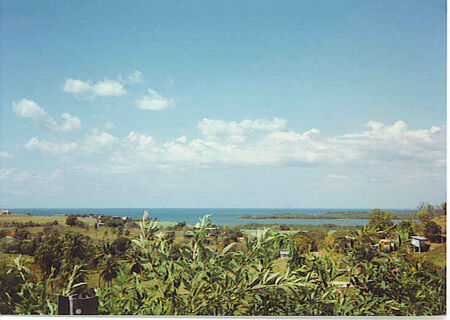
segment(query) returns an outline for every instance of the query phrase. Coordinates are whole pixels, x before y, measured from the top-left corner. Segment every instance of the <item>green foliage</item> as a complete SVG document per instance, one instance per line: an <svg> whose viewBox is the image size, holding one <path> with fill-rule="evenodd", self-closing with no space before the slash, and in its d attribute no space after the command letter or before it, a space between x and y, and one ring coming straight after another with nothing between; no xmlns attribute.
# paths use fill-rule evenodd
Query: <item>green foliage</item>
<svg viewBox="0 0 450 320"><path fill-rule="evenodd" d="M394 316L399 315L405 316L418 315L431 315L444 314L446 309L445 300L446 285L445 280L445 274L427 264L422 261L417 261L409 256L407 247L408 243L408 230L398 230L395 244L398 250L395 254L388 254L378 250L369 251L367 245L377 234L376 228L367 227L355 237L354 243L347 253L346 257L343 261L347 264L350 271L350 281L353 286L351 290L355 298L349 301L350 305L355 305L355 311L353 315L363 316L378 315Z"/></svg>
<svg viewBox="0 0 450 320"><path fill-rule="evenodd" d="M124 226L124 222L122 220L118 219L108 218L105 223L105 226L108 227L115 228L119 227L123 227Z"/></svg>
<svg viewBox="0 0 450 320"><path fill-rule="evenodd" d="M307 233L301 232L297 232L293 237L293 241L295 244L297 248L301 248L301 252L307 252L305 251L313 246L313 240L309 237Z"/></svg>
<svg viewBox="0 0 450 320"><path fill-rule="evenodd" d="M434 205L423 203L419 204L418 208L417 209L418 212L417 217L421 222L425 224L434 218L442 215L446 215L446 202L440 205L432 206Z"/></svg>
<svg viewBox="0 0 450 320"><path fill-rule="evenodd" d="M433 242L440 242L441 227L435 222L434 221L430 221L425 224L425 236L431 240Z"/></svg>
<svg viewBox="0 0 450 320"><path fill-rule="evenodd" d="M21 297L19 296L20 288L23 282L22 278L20 277L18 273L12 270L8 273L8 268L5 263L2 262L0 266L0 289L1 287L0 296L0 314L10 314L14 313L14 305L22 301Z"/></svg>
<svg viewBox="0 0 450 320"><path fill-rule="evenodd" d="M433 211L423 210L417 213L417 217L421 222L425 224L429 222L430 222L433 217Z"/></svg>
<svg viewBox="0 0 450 320"><path fill-rule="evenodd" d="M131 240L127 238L123 237L119 237L119 238L113 241L112 245L116 253L124 253L127 251L131 244Z"/></svg>
<svg viewBox="0 0 450 320"><path fill-rule="evenodd" d="M21 245L20 246L20 252L23 254L29 255L33 255L35 251L36 247L35 243L34 242L30 240L25 240L27 241L22 241Z"/></svg>
<svg viewBox="0 0 450 320"><path fill-rule="evenodd" d="M110 286L113 279L115 279L118 275L120 267L119 263L115 257L111 255L107 255L102 261L100 265L99 264L100 278L101 279Z"/></svg>
<svg viewBox="0 0 450 320"><path fill-rule="evenodd" d="M207 228L212 225L208 215L202 219L199 228L191 231L191 236L178 243L174 242L174 232L160 229L155 221L150 221L144 216L139 225L141 231L134 239L118 238L113 243L105 241L95 247L81 234L69 233L63 236L54 233L43 238L35 253L36 264L42 272L40 279L31 273L18 258L5 277L0 273L0 283L4 292L0 294L0 310L20 314L54 314L56 294L87 294L88 266L96 263L101 282L94 292L99 298L99 310L101 314L127 315L256 316L268 315L275 316L416 316L446 314L446 272L410 255L407 249L411 224L407 223L393 227L388 221L389 215L382 211L376 211L370 225L354 232L351 237L340 237L338 231L327 234L318 229L310 233L299 232L294 234L266 229L258 231L243 244L232 241L239 230L227 227L218 242ZM388 254L373 246L386 232L390 232L398 250ZM321 250L320 254L311 251L315 243L330 244L335 236L338 247ZM287 269L279 271L278 264L280 250L288 250Z"/></svg>
<svg viewBox="0 0 450 320"><path fill-rule="evenodd" d="M369 216L370 218L369 225L373 227L378 231L389 231L389 230L394 224L392 220L394 216L392 213L378 209L373 209L375 210L372 210Z"/></svg>
<svg viewBox="0 0 450 320"><path fill-rule="evenodd" d="M35 279L28 268L24 266L21 260L21 256L17 256L7 273L15 276L15 287L11 290L10 288L2 287L6 292L10 306L14 311L10 313L29 315L55 315L57 307L55 301L57 296L52 292L50 295L47 290L49 285L51 286L56 282L64 280L66 285L60 294L65 295L71 295L81 293L85 283L81 282L85 276L84 271L80 265L75 265L71 273L67 276L58 276L52 271L47 277L42 280Z"/></svg>
<svg viewBox="0 0 450 320"><path fill-rule="evenodd" d="M180 230L186 227L186 223L187 222L183 221L178 223L174 226L173 225L173 229L176 230Z"/></svg>
<svg viewBox="0 0 450 320"><path fill-rule="evenodd" d="M66 224L70 226L72 226L77 225L79 221L78 220L77 216L73 215L71 215L66 218Z"/></svg>

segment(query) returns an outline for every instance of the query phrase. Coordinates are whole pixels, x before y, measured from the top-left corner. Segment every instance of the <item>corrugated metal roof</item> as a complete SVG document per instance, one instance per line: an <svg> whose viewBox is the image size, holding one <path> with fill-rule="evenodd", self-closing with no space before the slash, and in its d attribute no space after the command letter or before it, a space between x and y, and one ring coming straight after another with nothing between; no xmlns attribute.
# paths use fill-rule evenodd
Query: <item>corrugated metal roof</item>
<svg viewBox="0 0 450 320"><path fill-rule="evenodd" d="M419 240L427 241L429 239L421 236L411 236L411 238Z"/></svg>

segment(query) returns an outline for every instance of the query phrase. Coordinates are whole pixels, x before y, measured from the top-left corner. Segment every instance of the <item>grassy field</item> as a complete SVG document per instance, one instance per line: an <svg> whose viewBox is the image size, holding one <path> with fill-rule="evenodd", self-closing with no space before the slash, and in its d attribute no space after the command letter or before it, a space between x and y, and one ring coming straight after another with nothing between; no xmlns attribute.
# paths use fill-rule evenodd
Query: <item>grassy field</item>
<svg viewBox="0 0 450 320"><path fill-rule="evenodd" d="M441 244L436 243L432 243L428 252L421 253L417 252L413 253L414 257L419 258L424 258L426 262L427 261L432 263L437 266L441 268L445 268L446 266L446 245L445 243Z"/></svg>
<svg viewBox="0 0 450 320"><path fill-rule="evenodd" d="M438 217L431 220L435 222L441 227L442 233L444 233L445 235L446 231L446 216L442 216Z"/></svg>
<svg viewBox="0 0 450 320"><path fill-rule="evenodd" d="M94 219L80 217L77 219L88 225L89 229L78 226L70 226L66 225L66 216L33 216L12 214L10 215L0 215L0 223L5 222L14 222L25 223L32 222L38 224L47 224L56 221L59 223L57 228L64 232L78 232L97 240L115 240L118 236L113 228L102 226L97 229L93 228L97 221ZM161 221L157 221L159 228L166 228L170 226L174 226L177 222ZM25 227L31 233L36 233L43 232L45 226L38 226L34 227ZM129 228L125 225L124 230L128 230L130 233L130 237L136 236L139 232L139 228ZM14 230L16 227L4 227L0 224L0 229Z"/></svg>

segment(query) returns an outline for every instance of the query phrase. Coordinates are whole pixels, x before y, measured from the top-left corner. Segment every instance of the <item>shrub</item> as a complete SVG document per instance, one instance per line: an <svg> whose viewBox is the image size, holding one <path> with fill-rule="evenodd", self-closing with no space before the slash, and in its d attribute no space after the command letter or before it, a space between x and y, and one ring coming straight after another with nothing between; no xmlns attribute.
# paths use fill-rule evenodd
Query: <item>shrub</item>
<svg viewBox="0 0 450 320"><path fill-rule="evenodd" d="M20 252L23 254L30 255L30 256L34 254L35 250L35 246L33 242L29 240L25 241L22 241L21 245L20 246Z"/></svg>
<svg viewBox="0 0 450 320"><path fill-rule="evenodd" d="M119 227L123 227L124 226L124 222L121 220L116 219L108 218L105 223L105 226L108 227L115 228Z"/></svg>
<svg viewBox="0 0 450 320"><path fill-rule="evenodd" d="M172 228L175 230L179 230L183 229L186 225L186 223L187 222L183 221L178 223Z"/></svg>
<svg viewBox="0 0 450 320"><path fill-rule="evenodd" d="M77 216L73 215L71 215L66 218L66 224L70 226L72 226L77 225L79 221L78 220Z"/></svg>
<svg viewBox="0 0 450 320"><path fill-rule="evenodd" d="M119 238L113 241L112 245L115 251L123 253L130 247L131 241L130 239L123 237L119 237Z"/></svg>

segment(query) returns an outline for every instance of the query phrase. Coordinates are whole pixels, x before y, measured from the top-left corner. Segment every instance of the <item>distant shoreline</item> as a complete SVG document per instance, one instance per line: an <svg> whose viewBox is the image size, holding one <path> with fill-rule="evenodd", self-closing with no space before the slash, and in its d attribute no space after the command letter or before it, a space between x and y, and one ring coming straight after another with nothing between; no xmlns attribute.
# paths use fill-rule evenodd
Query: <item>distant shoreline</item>
<svg viewBox="0 0 450 320"><path fill-rule="evenodd" d="M282 208L276 209L270 208L236 209L216 209L212 208L182 209L167 209L149 208L149 218L159 219L157 221L185 222L189 225L194 225L200 221L200 219L206 215L210 215L212 222L218 225L237 225L249 223L268 224L299 224L303 225L308 224L314 225L325 224L348 225L366 225L370 220L361 215L356 219L348 215L344 217L340 216L329 216L321 214L332 212L335 213L349 212L353 213L370 212L372 208L349 209L345 208L314 209L304 208ZM59 209L49 209L31 208L23 209L8 208L14 214L21 214L26 215L28 212L34 216L54 216L58 214L64 215L79 214L80 216L92 214L97 215L128 217L134 220L142 220L143 211L148 209L132 208L119 209L109 208L97 208L85 209L81 208ZM411 208L405 208L401 209L382 209L390 212L397 213L416 212ZM272 216L277 214L289 215L294 213L296 215L300 213L304 214L303 220L296 217L289 216L285 220L282 216ZM241 217L247 215L251 215L251 218L247 220ZM259 219L254 219L255 216L264 215ZM267 219L270 215L273 219Z"/></svg>
<svg viewBox="0 0 450 320"><path fill-rule="evenodd" d="M366 211L356 212L340 211L335 212L328 212L314 215L310 214L298 213L288 213L266 214L246 214L235 217L238 219L253 219L257 220L280 219L290 219L294 220L311 219L361 219L366 220L370 219L370 212ZM392 220L399 220L411 218L416 211L406 211L404 212L396 213L392 213Z"/></svg>

